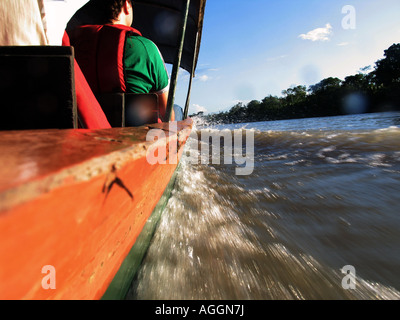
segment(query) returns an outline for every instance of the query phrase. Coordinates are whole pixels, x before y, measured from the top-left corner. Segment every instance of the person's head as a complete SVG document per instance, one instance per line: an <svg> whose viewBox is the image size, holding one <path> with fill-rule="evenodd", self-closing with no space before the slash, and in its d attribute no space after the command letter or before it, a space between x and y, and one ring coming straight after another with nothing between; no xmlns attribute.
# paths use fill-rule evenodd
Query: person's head
<svg viewBox="0 0 400 320"><path fill-rule="evenodd" d="M97 8L102 14L104 23L119 24L123 24L129 26L133 23L133 0L92 0Z"/></svg>

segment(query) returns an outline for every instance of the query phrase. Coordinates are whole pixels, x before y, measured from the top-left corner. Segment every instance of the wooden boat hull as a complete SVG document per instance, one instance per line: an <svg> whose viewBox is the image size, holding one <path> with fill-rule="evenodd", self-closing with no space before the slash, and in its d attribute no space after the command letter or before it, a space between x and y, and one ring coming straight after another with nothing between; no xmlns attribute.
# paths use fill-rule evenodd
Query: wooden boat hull
<svg viewBox="0 0 400 320"><path fill-rule="evenodd" d="M145 141L149 130L162 130L166 137L157 141L158 146L165 145L168 159L175 156L179 159L185 142L191 132L191 119L178 123L176 130L172 130L165 124L136 128L121 128L102 130L49 130L0 132L0 161L3 165L0 184L0 299L99 299L103 296L163 194L177 166L176 161L168 161L164 164L151 165L146 156L156 144ZM169 146L176 146L176 154L172 154Z"/></svg>
<svg viewBox="0 0 400 320"><path fill-rule="evenodd" d="M142 261L147 251L161 217L162 213L166 206L175 184L175 181L180 169L178 164L178 167L175 171L171 179L162 196L142 230L135 243L108 287L107 290L102 297L102 300L120 300L125 298L138 271L142 263Z"/></svg>

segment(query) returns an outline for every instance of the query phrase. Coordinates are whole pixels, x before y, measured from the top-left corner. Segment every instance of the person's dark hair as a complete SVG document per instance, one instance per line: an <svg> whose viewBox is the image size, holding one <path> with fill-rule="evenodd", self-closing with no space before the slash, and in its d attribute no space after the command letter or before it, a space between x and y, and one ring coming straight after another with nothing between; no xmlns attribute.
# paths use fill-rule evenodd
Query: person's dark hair
<svg viewBox="0 0 400 320"><path fill-rule="evenodd" d="M109 23L110 23L114 20L117 19L123 8L124 4L126 0L92 0L93 4L95 5L97 10L100 10L97 12L101 12L102 18L104 24ZM129 0L131 4L132 5L133 5L133 1Z"/></svg>

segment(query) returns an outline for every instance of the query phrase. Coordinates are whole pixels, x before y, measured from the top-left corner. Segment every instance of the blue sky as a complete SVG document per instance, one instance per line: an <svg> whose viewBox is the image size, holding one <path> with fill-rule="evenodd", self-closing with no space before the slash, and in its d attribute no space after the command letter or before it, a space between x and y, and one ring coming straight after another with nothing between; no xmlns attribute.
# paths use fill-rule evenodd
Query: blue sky
<svg viewBox="0 0 400 320"><path fill-rule="evenodd" d="M190 113L204 111L208 113L228 110L239 101L246 103L251 100L261 100L270 94L280 96L282 91L293 85L312 85L327 77L338 77L342 79L349 75L356 74L360 68L373 64L382 57L384 50L394 43L400 43L400 0L394 0L207 0L202 42L196 75L193 85L190 108ZM55 18L54 24L59 26L59 34L62 34L69 16L88 0L44 0L52 4L47 10L57 10L47 16ZM187 72L180 72L175 102L183 107L186 100L188 77ZM341 22L349 15L341 11L348 4L355 9L355 29L344 29ZM54 39L61 39L60 35L55 34Z"/></svg>
<svg viewBox="0 0 400 320"><path fill-rule="evenodd" d="M373 64L383 56L383 51L394 43L400 43L400 0L394 0L266 0L208 0L206 9L201 50L191 98L190 113L199 111L214 112L227 110L239 101L261 100L270 94L281 96L281 91L293 85L312 85L327 77L338 77L342 79L349 75L356 74L360 68ZM180 75L176 102L184 106L188 75L183 71ZM342 22L350 23L349 17L355 17L355 29L344 29ZM350 12L341 10L347 5L351 5L355 10L355 16L349 16Z"/></svg>

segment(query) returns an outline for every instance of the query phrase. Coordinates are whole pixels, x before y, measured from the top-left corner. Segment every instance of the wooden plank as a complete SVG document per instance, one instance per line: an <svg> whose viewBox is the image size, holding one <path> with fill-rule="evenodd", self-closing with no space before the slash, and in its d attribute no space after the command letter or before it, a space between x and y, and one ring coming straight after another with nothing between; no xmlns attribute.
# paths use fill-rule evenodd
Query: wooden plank
<svg viewBox="0 0 400 320"><path fill-rule="evenodd" d="M145 140L149 127L100 130L46 130L23 132L0 132L1 167L0 198L0 299L97 299L101 298L135 241L164 191L175 169L177 164L150 165L145 156L152 144ZM185 140L190 132L191 122L177 125L181 129L178 134L166 131L163 143L168 147L170 143L177 144L177 139ZM48 264L56 269L56 289L43 289L42 282L46 275L41 269Z"/></svg>

